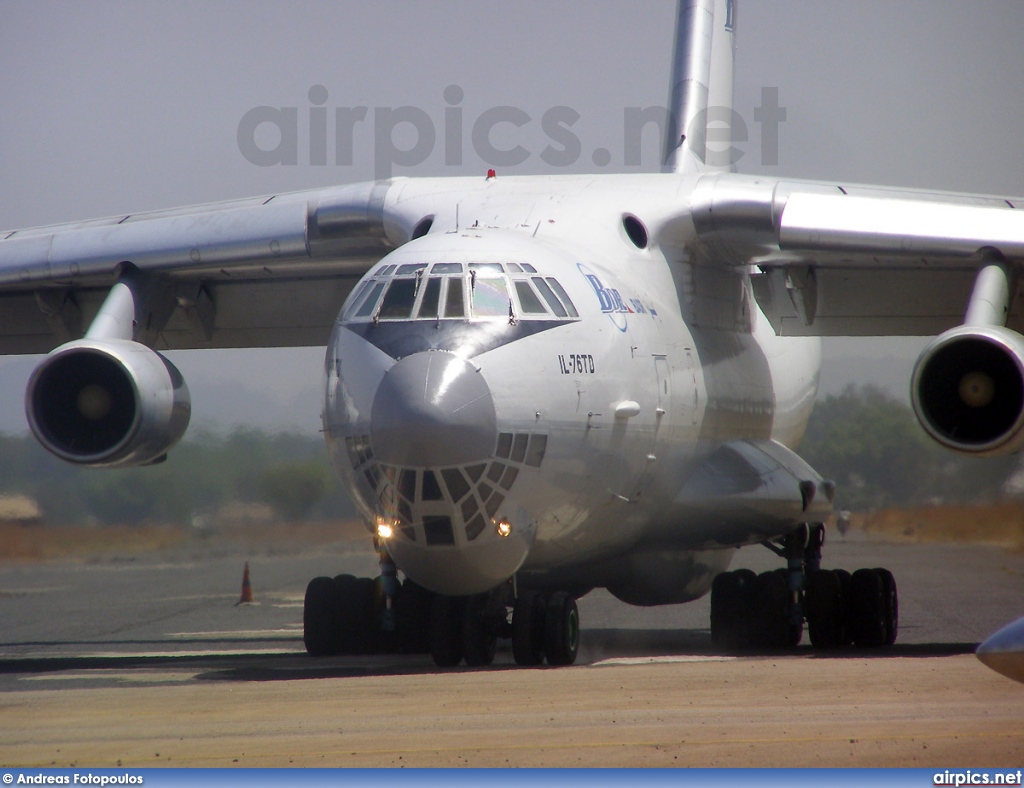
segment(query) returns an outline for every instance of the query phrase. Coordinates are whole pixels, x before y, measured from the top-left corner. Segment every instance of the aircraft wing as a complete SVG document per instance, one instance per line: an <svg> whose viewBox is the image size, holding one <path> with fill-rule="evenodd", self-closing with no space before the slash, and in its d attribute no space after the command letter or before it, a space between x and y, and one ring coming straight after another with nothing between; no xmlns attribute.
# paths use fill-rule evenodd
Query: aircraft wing
<svg viewBox="0 0 1024 788"><path fill-rule="evenodd" d="M778 334L784 335L856 336L935 335L962 323L982 260L1004 260L1010 268L1024 261L1024 198L1003 198L809 182L784 182L734 175L708 175L700 179L691 196L692 225L710 260L734 266L751 266L754 296ZM1019 331L1024 330L1024 299L1012 277L1007 327Z"/></svg>
<svg viewBox="0 0 1024 788"><path fill-rule="evenodd" d="M41 353L84 333L116 280L123 260L161 280L176 301L165 326L153 338L156 349L325 345L341 305L355 283L377 260L395 246L385 231L383 204L390 180L340 187L0 233L0 354Z"/></svg>
<svg viewBox="0 0 1024 788"><path fill-rule="evenodd" d="M384 209L391 180L289 194L0 233L0 354L45 352L84 333L116 280L123 260L166 282L176 301L162 329L146 342L157 349L324 345L343 300L357 281L378 259L410 236L406 213ZM962 323L982 259L998 258L1012 265L1024 261L1024 200L811 182L782 181L718 172L678 183L689 196L688 205L664 204L648 218L655 236L665 248L701 248L696 267L750 269L754 296L778 334L834 336L935 335ZM1024 331L1024 298L1012 276L1007 327ZM513 203L548 204L521 184L504 195ZM610 193L621 188L613 176L606 176ZM562 205L562 209L586 210L586 206ZM672 175L650 175L652 179L680 178ZM556 181L548 180L544 189L557 189Z"/></svg>

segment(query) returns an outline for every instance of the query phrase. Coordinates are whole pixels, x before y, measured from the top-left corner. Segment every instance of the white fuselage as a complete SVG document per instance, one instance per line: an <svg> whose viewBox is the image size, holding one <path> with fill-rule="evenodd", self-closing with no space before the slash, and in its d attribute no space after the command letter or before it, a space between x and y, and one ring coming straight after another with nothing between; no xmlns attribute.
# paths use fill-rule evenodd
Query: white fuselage
<svg viewBox="0 0 1024 788"><path fill-rule="evenodd" d="M699 499L680 493L708 457L730 441L775 441L792 449L803 434L816 393L820 353L817 339L776 337L752 298L747 275L716 266L697 246L692 229L661 226L659 212L687 201L693 178L649 175L591 179L583 177L399 182L387 196L389 207L407 217L410 227L431 216L430 231L386 256L366 275L344 307L328 345L324 425L331 455L370 529L387 522L396 532L386 545L399 567L417 582L441 593L464 594L486 591L518 573L521 582L578 590L603 585L638 605L695 598L706 591L714 575L728 565L732 547L777 536L780 521L723 517L722 527L699 516ZM622 218L638 216L641 235L630 239Z"/></svg>

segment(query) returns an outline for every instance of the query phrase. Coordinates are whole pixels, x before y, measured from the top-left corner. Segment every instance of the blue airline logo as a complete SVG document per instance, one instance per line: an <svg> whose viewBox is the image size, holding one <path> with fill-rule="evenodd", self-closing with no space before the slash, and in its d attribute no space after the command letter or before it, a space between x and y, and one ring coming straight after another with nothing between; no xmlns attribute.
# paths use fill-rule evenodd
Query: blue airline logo
<svg viewBox="0 0 1024 788"><path fill-rule="evenodd" d="M580 272L591 286L599 302L602 313L609 315L613 324L618 330L625 332L627 328L627 315L634 314L647 314L656 316L657 312L651 304L645 304L642 300L635 298L625 299L617 289L605 286L598 276L581 263L576 263Z"/></svg>

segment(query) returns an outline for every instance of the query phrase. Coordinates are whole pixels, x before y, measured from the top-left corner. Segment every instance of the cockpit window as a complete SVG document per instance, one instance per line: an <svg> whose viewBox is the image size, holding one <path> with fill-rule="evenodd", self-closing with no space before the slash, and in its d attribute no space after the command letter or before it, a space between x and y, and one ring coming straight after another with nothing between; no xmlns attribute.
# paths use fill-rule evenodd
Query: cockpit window
<svg viewBox="0 0 1024 788"><path fill-rule="evenodd" d="M521 309L524 314L547 314L547 310L542 303L527 280L515 280L514 285L518 296Z"/></svg>
<svg viewBox="0 0 1024 788"><path fill-rule="evenodd" d="M369 317L373 312L379 297L385 286L385 282L376 282L369 294L362 303L354 317Z"/></svg>
<svg viewBox="0 0 1024 788"><path fill-rule="evenodd" d="M579 314L565 290L557 280L549 276L546 281L558 295L572 318L578 318Z"/></svg>
<svg viewBox="0 0 1024 788"><path fill-rule="evenodd" d="M567 317L568 313L566 309L544 279L540 277L533 277L532 281L553 311L557 317Z"/></svg>
<svg viewBox="0 0 1024 788"><path fill-rule="evenodd" d="M437 318L439 313L440 295L441 290L442 278L431 276L427 282L421 301L418 313L418 317L422 319Z"/></svg>
<svg viewBox="0 0 1024 788"><path fill-rule="evenodd" d="M360 304L363 298L373 283L373 280L362 281L358 286L350 295L347 301L344 310L345 317L351 317L353 311L358 304Z"/></svg>
<svg viewBox="0 0 1024 788"><path fill-rule="evenodd" d="M392 264L383 266L353 292L343 313L343 320L371 321L498 319L506 319L514 323L517 318L542 319L578 319L579 315L567 293L555 278L536 275L536 267L527 263L501 263L487 262L473 263L439 262Z"/></svg>
<svg viewBox="0 0 1024 788"><path fill-rule="evenodd" d="M499 273L503 273L503 266L499 263L470 263L469 267L471 271L485 271Z"/></svg>
<svg viewBox="0 0 1024 788"><path fill-rule="evenodd" d="M486 278L477 276L473 288L472 305L473 315L479 317L508 316L511 308L505 278Z"/></svg>
<svg viewBox="0 0 1024 788"><path fill-rule="evenodd" d="M460 277L452 277L448 281L447 295L444 316L447 318L461 318L465 317L464 289L464 280Z"/></svg>
<svg viewBox="0 0 1024 788"><path fill-rule="evenodd" d="M444 274L463 273L463 267L461 263L436 263L431 268L431 273L436 274Z"/></svg>
<svg viewBox="0 0 1024 788"><path fill-rule="evenodd" d="M409 278L407 279L396 279L391 282L378 314L380 319L408 319L411 315L415 299L418 279Z"/></svg>

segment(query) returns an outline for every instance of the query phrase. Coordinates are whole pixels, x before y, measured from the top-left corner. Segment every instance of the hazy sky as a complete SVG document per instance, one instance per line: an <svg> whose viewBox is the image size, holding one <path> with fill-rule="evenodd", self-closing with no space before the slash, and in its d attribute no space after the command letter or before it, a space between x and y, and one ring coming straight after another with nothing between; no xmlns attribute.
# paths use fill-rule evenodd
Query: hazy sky
<svg viewBox="0 0 1024 788"><path fill-rule="evenodd" d="M373 136L376 112L409 105L424 111L438 134L432 153L416 166L393 168L402 175L483 174L488 165L475 154L471 140L472 123L487 109L508 105L525 111L532 121L495 138L500 147L524 146L530 157L498 173L657 170L657 145L651 137L640 168L623 165L623 108L666 104L675 0L448 2L60 2L6 0L0 39L0 228L12 228L372 179L383 151ZM1024 5L1020 0L862 0L856 3L813 0L738 0L736 107L751 131L738 167L744 172L1014 195L1024 193L1024 159L1019 142L1024 123L1024 58L1019 47ZM192 388L195 424L220 420L319 429L321 349L172 353ZM853 380L874 380L902 393L920 341L828 342L824 386L832 391ZM238 127L247 112L260 105L297 108L297 164L258 167L239 150ZM555 106L569 106L581 116L572 130L582 143L581 156L571 167L550 167L539 156L549 139L540 131L540 117ZM0 431L25 430L20 398L35 359L0 357ZM764 162L753 115L763 88L776 88L787 118L781 126L777 165ZM334 109L367 106L366 120L353 126L351 165L335 162ZM445 164L446 88L455 85L464 127L460 166ZM328 109L327 164L311 163L309 132L313 99ZM264 124L256 142L269 149L278 141ZM607 167L597 167L591 154L600 147L611 154ZM416 140L395 134L404 147Z"/></svg>

